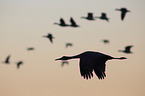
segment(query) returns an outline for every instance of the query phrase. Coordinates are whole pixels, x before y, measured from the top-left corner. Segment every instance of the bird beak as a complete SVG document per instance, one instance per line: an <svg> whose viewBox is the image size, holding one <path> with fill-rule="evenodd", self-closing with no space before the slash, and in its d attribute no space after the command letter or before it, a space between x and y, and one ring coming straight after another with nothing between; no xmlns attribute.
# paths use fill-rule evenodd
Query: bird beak
<svg viewBox="0 0 145 96"><path fill-rule="evenodd" d="M56 59L55 60L55 61L60 60L62 59L60 58Z"/></svg>

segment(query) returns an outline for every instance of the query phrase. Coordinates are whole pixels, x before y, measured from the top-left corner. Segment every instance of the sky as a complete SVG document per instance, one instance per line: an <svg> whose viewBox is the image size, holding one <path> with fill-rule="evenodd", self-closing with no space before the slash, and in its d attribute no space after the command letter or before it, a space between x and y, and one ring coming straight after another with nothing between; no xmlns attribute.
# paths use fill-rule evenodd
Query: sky
<svg viewBox="0 0 145 96"><path fill-rule="evenodd" d="M145 5L144 7L145 1L143 0L0 0L0 60L0 96L69 96L113 96L145 96L145 50L145 17ZM55 59L60 57L64 55L71 56L75 55L88 50L91 51L101 52L115 57L119 57L123 56L127 57L127 60L115 60L107 61L106 66L106 72L107 76L104 80L100 80L94 75L93 79L87 80L83 79L80 75L79 66L79 60L70 60L68 65L61 67L61 61L55 61ZM88 12L92 12L96 16L100 16L102 12L105 12L109 18L109 24L108 22L97 19L94 21L88 21L84 19L81 19L82 16L86 16ZM76 28L67 27L65 28L53 24L56 22L59 22L60 17L64 19L66 23L69 23L70 17L72 17L80 27ZM125 21L121 21L120 16L120 12L114 10L117 8L122 8L120 7L125 7L132 12L126 14ZM117 51L123 48L128 45L133 45L132 54L126 54ZM54 42L52 45L48 39L41 37L48 34L52 33L54 37ZM10 64L4 64L3 62L8 55L11 55ZM25 63L19 68L18 70L15 63L21 60ZM72 42L74 46L65 49L65 43ZM101 40L106 39L110 40L110 44L104 44ZM27 47L33 47L36 49L33 51L27 51Z"/></svg>

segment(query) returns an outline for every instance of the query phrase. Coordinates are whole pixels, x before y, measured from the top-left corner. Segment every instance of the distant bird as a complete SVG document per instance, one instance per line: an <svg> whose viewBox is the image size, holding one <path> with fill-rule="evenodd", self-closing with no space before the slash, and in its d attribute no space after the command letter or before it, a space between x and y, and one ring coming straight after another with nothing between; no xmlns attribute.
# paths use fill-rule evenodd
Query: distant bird
<svg viewBox="0 0 145 96"><path fill-rule="evenodd" d="M95 17L103 20L107 20L105 21L109 22L109 18L107 17L106 13L101 13L101 16L99 17Z"/></svg>
<svg viewBox="0 0 145 96"><path fill-rule="evenodd" d="M129 53L133 53L131 52L131 48L134 46L130 45L132 46L126 46L124 50L119 50L119 52Z"/></svg>
<svg viewBox="0 0 145 96"><path fill-rule="evenodd" d="M70 45L70 47L74 45L71 43L66 43L66 47L67 49Z"/></svg>
<svg viewBox="0 0 145 96"><path fill-rule="evenodd" d="M110 43L109 42L109 40L105 39L103 40L104 44Z"/></svg>
<svg viewBox="0 0 145 96"><path fill-rule="evenodd" d="M119 8L121 9L116 9L117 11L121 11L121 20L123 21L127 12L129 12L131 11L126 9L128 8Z"/></svg>
<svg viewBox="0 0 145 96"><path fill-rule="evenodd" d="M5 64L9 64L10 63L10 59L11 55L8 55L5 61L4 62Z"/></svg>
<svg viewBox="0 0 145 96"><path fill-rule="evenodd" d="M67 60L71 59L80 58L80 73L82 77L83 75L84 79L89 79L87 78L91 79L92 76L93 78L93 71L95 72L96 76L100 79L104 79L105 76L106 78L105 69L106 64L105 64L107 60L118 59L122 60L123 59L128 59L125 57L115 58L113 57L102 53L90 51L85 51L87 52L84 52L80 54L73 56L64 56L60 58L54 60Z"/></svg>
<svg viewBox="0 0 145 96"><path fill-rule="evenodd" d="M53 23L62 27L70 26L67 24L66 24L64 20L62 19L64 18L60 18L60 23Z"/></svg>
<svg viewBox="0 0 145 96"><path fill-rule="evenodd" d="M72 17L70 19L71 24L69 25L72 27L79 27L79 25L77 25L75 21L74 21Z"/></svg>
<svg viewBox="0 0 145 96"><path fill-rule="evenodd" d="M24 64L22 63L24 62L21 61L17 62L17 67L19 70L20 65Z"/></svg>
<svg viewBox="0 0 145 96"><path fill-rule="evenodd" d="M69 62L65 60L63 60L61 65L63 68L64 64L67 64L68 66Z"/></svg>
<svg viewBox="0 0 145 96"><path fill-rule="evenodd" d="M34 48L32 47L27 48L28 51L34 50Z"/></svg>
<svg viewBox="0 0 145 96"><path fill-rule="evenodd" d="M87 17L83 17L85 16L81 17L81 18L89 20L95 20L94 15L93 17L93 13L88 13Z"/></svg>
<svg viewBox="0 0 145 96"><path fill-rule="evenodd" d="M51 33L47 33L49 34L46 36L42 36L48 38L52 44L53 42L53 40L54 38Z"/></svg>

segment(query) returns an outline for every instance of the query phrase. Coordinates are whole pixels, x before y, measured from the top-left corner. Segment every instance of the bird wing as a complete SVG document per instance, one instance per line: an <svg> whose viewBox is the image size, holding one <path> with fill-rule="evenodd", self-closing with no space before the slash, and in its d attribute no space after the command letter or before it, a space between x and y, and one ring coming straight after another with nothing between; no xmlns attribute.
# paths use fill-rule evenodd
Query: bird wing
<svg viewBox="0 0 145 96"><path fill-rule="evenodd" d="M65 25L66 25L65 21L61 18L60 20L60 24Z"/></svg>
<svg viewBox="0 0 145 96"><path fill-rule="evenodd" d="M86 79L90 78L90 80L92 76L93 78L93 72L92 74L93 70L93 62L92 61L94 60L90 60L86 57L83 57L83 59L80 58L80 72L82 77L83 75L84 79Z"/></svg>
<svg viewBox="0 0 145 96"><path fill-rule="evenodd" d="M125 51L130 51L130 48L134 46L126 46L125 49Z"/></svg>
<svg viewBox="0 0 145 96"><path fill-rule="evenodd" d="M53 38L52 34L49 34L48 37L51 43L53 43Z"/></svg>
<svg viewBox="0 0 145 96"><path fill-rule="evenodd" d="M74 22L73 18L70 19L71 25L77 25L75 21Z"/></svg>
<svg viewBox="0 0 145 96"><path fill-rule="evenodd" d="M100 79L104 79L105 76L106 78L105 70L106 64L105 64L107 60L108 59L102 58L98 60L97 61L94 65L94 71L98 78Z"/></svg>
<svg viewBox="0 0 145 96"><path fill-rule="evenodd" d="M122 11L121 14L121 19L124 20L126 13L127 12Z"/></svg>
<svg viewBox="0 0 145 96"><path fill-rule="evenodd" d="M10 55L6 58L5 62L8 63L9 63Z"/></svg>

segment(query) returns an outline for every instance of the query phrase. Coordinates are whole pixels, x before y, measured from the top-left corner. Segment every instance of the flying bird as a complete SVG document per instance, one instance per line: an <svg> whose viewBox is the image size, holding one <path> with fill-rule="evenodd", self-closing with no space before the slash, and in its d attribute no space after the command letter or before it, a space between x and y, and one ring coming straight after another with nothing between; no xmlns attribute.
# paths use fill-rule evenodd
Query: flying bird
<svg viewBox="0 0 145 96"><path fill-rule="evenodd" d="M64 61L63 59L61 66L63 67L66 63L68 66L69 62L65 60Z"/></svg>
<svg viewBox="0 0 145 96"><path fill-rule="evenodd" d="M72 17L70 19L71 24L69 25L72 27L79 27L79 24L78 26Z"/></svg>
<svg viewBox="0 0 145 96"><path fill-rule="evenodd" d="M130 53L134 53L130 51L132 50L131 49L133 46L131 44L130 46L126 46L124 50L119 50L119 52Z"/></svg>
<svg viewBox="0 0 145 96"><path fill-rule="evenodd" d="M10 63L10 59L11 55L8 55L5 61L4 62L5 64L9 64Z"/></svg>
<svg viewBox="0 0 145 96"><path fill-rule="evenodd" d="M60 23L53 23L62 27L70 26L67 24L66 24L64 20L62 19L64 18L60 18Z"/></svg>
<svg viewBox="0 0 145 96"><path fill-rule="evenodd" d="M54 39L53 35L50 33L49 32L47 36L42 36L48 38L49 39L51 43L53 43L53 39Z"/></svg>
<svg viewBox="0 0 145 96"><path fill-rule="evenodd" d="M80 54L73 56L64 56L60 58L54 60L66 60L78 58L80 59L80 64L79 62L80 68L80 73L82 77L83 75L84 79L89 79L87 78L91 79L92 76L93 78L93 70L98 78L99 79L104 79L106 76L105 72L106 64L105 64L107 60L118 59L122 60L124 59L128 59L125 57L116 58L99 52L90 51L87 51L85 52L84 52Z"/></svg>
<svg viewBox="0 0 145 96"><path fill-rule="evenodd" d="M89 20L95 20L93 14L94 13L88 13L87 17L83 17L85 16L81 17L81 18Z"/></svg>
<svg viewBox="0 0 145 96"><path fill-rule="evenodd" d="M99 17L95 17L103 20L107 20L105 21L109 22L109 18L108 18L106 13L101 13L101 16Z"/></svg>
<svg viewBox="0 0 145 96"><path fill-rule="evenodd" d="M123 21L125 17L127 12L129 12L131 11L126 9L128 8L119 8L121 9L116 9L117 11L121 11L121 20Z"/></svg>
<svg viewBox="0 0 145 96"><path fill-rule="evenodd" d="M109 42L109 40L105 39L103 40L104 44L110 43Z"/></svg>
<svg viewBox="0 0 145 96"><path fill-rule="evenodd" d="M24 64L22 63L24 62L21 61L17 62L17 67L19 70L20 65Z"/></svg>
<svg viewBox="0 0 145 96"><path fill-rule="evenodd" d="M71 43L66 43L66 47L67 49L70 45L70 47L74 45Z"/></svg>
<svg viewBox="0 0 145 96"><path fill-rule="evenodd" d="M32 47L27 48L28 51L34 50L34 48Z"/></svg>

